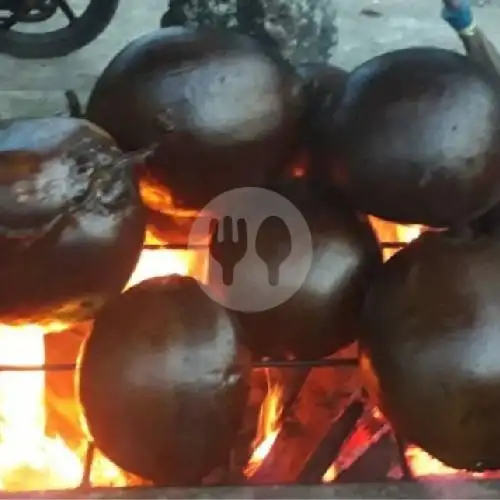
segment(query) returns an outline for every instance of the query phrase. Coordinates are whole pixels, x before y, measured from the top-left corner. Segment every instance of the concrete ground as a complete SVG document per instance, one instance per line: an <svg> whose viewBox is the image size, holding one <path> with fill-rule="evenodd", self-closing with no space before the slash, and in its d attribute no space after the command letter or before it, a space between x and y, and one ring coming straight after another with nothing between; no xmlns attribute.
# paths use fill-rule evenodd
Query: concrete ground
<svg viewBox="0 0 500 500"><path fill-rule="evenodd" d="M100 72L114 55L130 40L157 27L166 4L166 0L123 0L117 16L106 32L95 42L79 52L62 59L38 61L21 61L0 55L0 117L40 116L57 114L65 111L64 90L74 89L82 96L87 95ZM350 68L375 55L391 49L415 45L431 45L461 50L461 45L452 31L440 18L440 0L332 0L338 2L340 43L332 62ZM500 0L473 0L478 22L494 42L500 47Z"/></svg>

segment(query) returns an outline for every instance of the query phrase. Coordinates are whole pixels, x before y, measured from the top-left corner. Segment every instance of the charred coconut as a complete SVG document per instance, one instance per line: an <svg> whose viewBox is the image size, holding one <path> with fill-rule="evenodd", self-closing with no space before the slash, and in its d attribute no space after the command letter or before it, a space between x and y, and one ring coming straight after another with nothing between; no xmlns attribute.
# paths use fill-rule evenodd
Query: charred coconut
<svg viewBox="0 0 500 500"><path fill-rule="evenodd" d="M271 299L293 283L299 270L310 261L310 266L305 274L305 280L300 289L284 302L268 309L251 312L233 311L242 327L243 340L255 355L262 357L312 359L327 356L354 341L358 333L360 313L365 294L373 274L381 264L381 255L377 239L368 221L358 215L341 200L333 200L324 193L314 192L303 178L293 179L273 189L293 204L303 217L310 233L312 249L298 240L292 240L288 229L278 222L273 224L262 222L255 240L255 249L269 271L279 270L278 281L270 288L269 275L261 272L261 262L257 259L241 261L241 271L237 276L237 286L225 286L221 279L221 272L237 260L233 254L236 246L217 244L216 238L212 238L211 251L213 259L209 268L209 286L215 297L220 297L229 308L238 301L241 290L250 290L262 300L269 292ZM301 250L294 258L294 265L282 266L291 255L292 244ZM257 196L255 207L245 207L248 212L259 214L259 200ZM231 207L236 214L237 208Z"/></svg>
<svg viewBox="0 0 500 500"><path fill-rule="evenodd" d="M261 185L285 164L295 152L300 111L299 94L295 74L288 65L268 55L256 40L225 30L169 28L142 37L133 42L115 57L99 79L89 101L87 117L111 133L125 150L135 150L156 143L160 146L148 164L151 175L162 183L172 197L174 207L185 209L200 209L220 193L239 187Z"/></svg>
<svg viewBox="0 0 500 500"><path fill-rule="evenodd" d="M111 297L121 292L136 265L144 241L145 219L131 160L126 160L109 135L87 121L69 118L48 118L10 121L0 123L0 296L0 322L10 324L71 322L89 319Z"/></svg>
<svg viewBox="0 0 500 500"><path fill-rule="evenodd" d="M248 395L249 355L238 343L238 327L224 309L207 297L194 279L176 276L148 280L132 288L105 306L99 314L92 332L83 348L79 372L79 391L87 426L99 449L123 469L162 485L196 485L215 468L226 465L232 445L240 427Z"/></svg>
<svg viewBox="0 0 500 500"><path fill-rule="evenodd" d="M360 210L387 220L438 227L444 227L466 222L482 214L494 205L500 197L500 84L491 74L466 57L451 51L434 48L414 48L391 52L377 57L361 65L350 74L344 99L325 132L327 139L322 165L333 184L349 195Z"/></svg>
<svg viewBox="0 0 500 500"><path fill-rule="evenodd" d="M410 244L385 264L368 297L364 316L365 326L360 342L362 353L362 372L369 392L397 432L449 466L458 469L477 471L500 468L500 431L498 425L498 415L500 411L500 373L498 369L498 354L500 346L500 239L487 237L456 238L449 235L428 232Z"/></svg>

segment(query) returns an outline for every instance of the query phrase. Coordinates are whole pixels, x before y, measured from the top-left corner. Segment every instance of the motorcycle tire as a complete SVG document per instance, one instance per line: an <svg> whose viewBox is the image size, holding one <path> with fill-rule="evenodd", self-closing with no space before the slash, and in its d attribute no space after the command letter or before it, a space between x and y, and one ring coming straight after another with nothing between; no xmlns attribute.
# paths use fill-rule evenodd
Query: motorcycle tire
<svg viewBox="0 0 500 500"><path fill-rule="evenodd" d="M0 31L0 52L19 59L46 59L64 57L88 45L101 35L111 22L115 15L120 0L91 0L83 14L71 25L47 33L23 33L12 30Z"/></svg>

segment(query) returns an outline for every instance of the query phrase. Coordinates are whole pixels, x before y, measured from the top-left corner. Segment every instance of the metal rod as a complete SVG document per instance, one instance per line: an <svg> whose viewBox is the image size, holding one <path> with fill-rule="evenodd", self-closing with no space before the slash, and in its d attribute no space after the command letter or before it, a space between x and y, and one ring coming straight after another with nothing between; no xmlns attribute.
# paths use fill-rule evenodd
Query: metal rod
<svg viewBox="0 0 500 500"><path fill-rule="evenodd" d="M252 363L252 368L288 368L307 369L312 368L335 367L354 367L358 365L358 358L334 358L332 359L306 360L271 360L257 361Z"/></svg>
<svg viewBox="0 0 500 500"><path fill-rule="evenodd" d="M70 364L64 364L30 365L21 366L11 365L0 365L0 372L22 372L45 371L73 371L77 368L75 363Z"/></svg>
<svg viewBox="0 0 500 500"><path fill-rule="evenodd" d="M299 482L319 482L350 433L363 412L363 402L356 398L333 423L327 435L317 451L309 457L306 464L299 477ZM358 358L335 358L333 359L305 360L260 360L252 363L252 368L292 368L305 370L297 379L297 383L283 414L284 417L298 395L307 378L308 373L312 368L345 367L356 367L358 363ZM19 366L0 365L0 372L31 372L44 371L61 372L74 371L77 367L75 363L51 364ZM89 442L85 456L82 480L80 486L74 491L89 490L94 490L91 481L92 466L95 455L95 446L93 442ZM192 245L182 244L167 244L163 245L144 245L146 250L205 250L209 248L207 244ZM402 447L401 465L405 479L412 477L410 469L404 457L404 446L398 439L398 447ZM404 243L397 242L386 242L381 244L382 248L402 248Z"/></svg>
<svg viewBox="0 0 500 500"><path fill-rule="evenodd" d="M152 244L146 244L143 248L147 250L205 250L209 248L209 243L190 244L186 242L187 243L167 243L158 245ZM380 244L381 248L400 248L404 247L407 243L403 242L391 241L386 242L381 242Z"/></svg>
<svg viewBox="0 0 500 500"><path fill-rule="evenodd" d="M171 244L160 244L162 245L147 244L143 246L143 249L148 250L183 250L187 251L192 250L205 250L209 249L208 244L199 244L177 243L173 243Z"/></svg>
<svg viewBox="0 0 500 500"><path fill-rule="evenodd" d="M267 368L290 368L305 369L316 368L339 367L345 366L348 367L354 367L358 365L358 358L349 358L335 359L305 360L290 361L286 360L273 360L257 361L252 363L252 369ZM13 372L56 371L74 371L77 367L75 363L69 363L67 364L28 365L23 366L9 365L0 365L0 372Z"/></svg>

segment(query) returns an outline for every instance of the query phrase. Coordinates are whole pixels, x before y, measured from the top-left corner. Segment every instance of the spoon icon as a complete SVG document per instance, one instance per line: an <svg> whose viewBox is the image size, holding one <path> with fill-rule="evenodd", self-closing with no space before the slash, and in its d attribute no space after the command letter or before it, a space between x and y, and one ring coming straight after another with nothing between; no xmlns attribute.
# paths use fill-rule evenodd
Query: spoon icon
<svg viewBox="0 0 500 500"><path fill-rule="evenodd" d="M263 221L257 232L255 243L256 253L266 265L268 270L268 278L270 286L276 286L279 284L280 270L281 266L291 254L292 244L290 232L286 224L280 217L274 216L270 216Z"/></svg>

